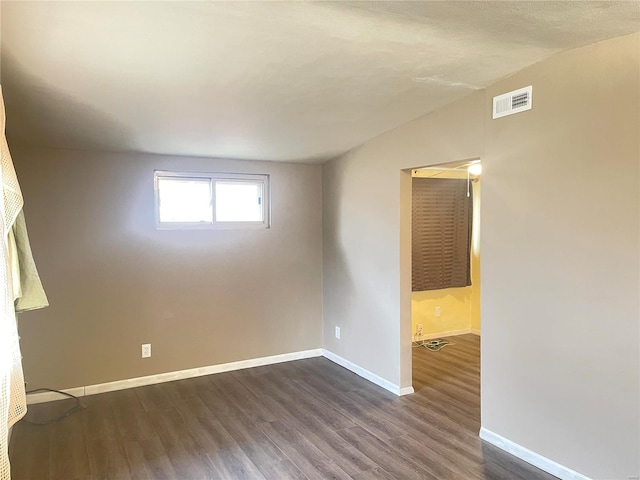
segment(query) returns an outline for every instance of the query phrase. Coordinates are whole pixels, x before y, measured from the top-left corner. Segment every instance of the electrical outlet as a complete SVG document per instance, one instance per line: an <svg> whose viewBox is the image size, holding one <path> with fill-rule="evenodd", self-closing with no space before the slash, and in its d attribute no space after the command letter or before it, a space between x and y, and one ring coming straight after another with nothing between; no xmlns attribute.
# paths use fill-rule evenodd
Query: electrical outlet
<svg viewBox="0 0 640 480"><path fill-rule="evenodd" d="M441 309L438 305L436 308L435 306L435 317L440 317L441 315Z"/></svg>
<svg viewBox="0 0 640 480"><path fill-rule="evenodd" d="M335 337L336 339L340 339L341 337L341 330L339 326L336 326L335 329Z"/></svg>
<svg viewBox="0 0 640 480"><path fill-rule="evenodd" d="M142 358L147 358L151 357L151 344L142 344Z"/></svg>
<svg viewBox="0 0 640 480"><path fill-rule="evenodd" d="M423 324L417 324L416 336L419 337L421 337L423 333Z"/></svg>

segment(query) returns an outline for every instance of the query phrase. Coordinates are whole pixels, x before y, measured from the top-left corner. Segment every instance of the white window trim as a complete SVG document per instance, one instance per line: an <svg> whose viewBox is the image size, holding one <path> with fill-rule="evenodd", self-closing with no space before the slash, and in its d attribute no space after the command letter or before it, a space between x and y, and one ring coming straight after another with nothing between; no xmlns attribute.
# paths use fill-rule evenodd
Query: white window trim
<svg viewBox="0 0 640 480"><path fill-rule="evenodd" d="M219 230L252 229L269 229L271 214L270 207L270 193L269 182L270 178L268 174L224 173L212 173L156 170L154 174L154 200L155 223L157 230ZM160 199L158 178L176 178L207 179L211 182L212 194L211 207L213 211L213 223L199 222L160 222ZM215 181L236 181L240 183L262 183L262 191L263 220L254 222L228 222L216 221Z"/></svg>

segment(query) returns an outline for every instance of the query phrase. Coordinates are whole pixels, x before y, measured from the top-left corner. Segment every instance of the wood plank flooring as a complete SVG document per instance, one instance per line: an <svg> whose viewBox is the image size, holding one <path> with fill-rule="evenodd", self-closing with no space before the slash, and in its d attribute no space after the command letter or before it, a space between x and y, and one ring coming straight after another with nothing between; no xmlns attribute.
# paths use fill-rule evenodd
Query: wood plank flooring
<svg viewBox="0 0 640 480"><path fill-rule="evenodd" d="M21 421L15 428L10 448L13 480L40 480L217 479L308 479L385 479L549 480L555 478L481 441L478 436L480 425L479 375L479 337L467 335L450 338L455 343L435 353L419 347L413 350L415 394L399 398L323 358L310 359L85 397L86 410L48 426L33 426ZM67 400L30 407L29 419L45 418L69 407Z"/></svg>

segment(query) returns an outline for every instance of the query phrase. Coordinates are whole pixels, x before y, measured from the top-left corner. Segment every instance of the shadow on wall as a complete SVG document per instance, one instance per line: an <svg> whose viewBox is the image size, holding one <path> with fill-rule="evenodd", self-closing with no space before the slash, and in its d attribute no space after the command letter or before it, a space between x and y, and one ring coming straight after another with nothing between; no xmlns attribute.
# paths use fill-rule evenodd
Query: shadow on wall
<svg viewBox="0 0 640 480"><path fill-rule="evenodd" d="M112 145L136 146L135 141L126 127L93 107L80 102L68 94L53 88L43 79L29 73L23 68L18 60L4 50L2 55L0 68L7 115L7 139L11 142L49 147L62 144L71 149L88 150L113 150ZM70 131L64 128L65 119L70 117L76 119L75 124L80 126L80 131ZM49 105L57 105L54 110Z"/></svg>
<svg viewBox="0 0 640 480"><path fill-rule="evenodd" d="M343 196L345 175L343 170L351 168L349 162L340 162L335 164L338 171L323 168L323 224L328 225L335 225L334 229L323 228L323 297L328 298L340 298L349 299L356 298L354 294L356 286L349 267L347 258L342 247L344 213L337 206L343 204L340 200ZM348 335L349 327L343 323L342 319L349 318L350 305L346 304L338 305L324 302L324 330L324 336L327 347L335 352L336 346L329 346L336 341L333 328L337 326L341 328L341 336ZM333 177L330 182L324 177L330 174ZM347 275L337 275L336 272L347 272ZM335 291L344 293L340 297L336 296Z"/></svg>

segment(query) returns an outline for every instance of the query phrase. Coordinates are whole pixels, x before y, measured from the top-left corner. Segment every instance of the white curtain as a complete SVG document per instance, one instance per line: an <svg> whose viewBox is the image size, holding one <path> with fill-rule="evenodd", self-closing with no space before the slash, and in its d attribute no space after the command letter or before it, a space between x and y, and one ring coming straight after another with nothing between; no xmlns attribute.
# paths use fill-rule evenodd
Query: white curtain
<svg viewBox="0 0 640 480"><path fill-rule="evenodd" d="M2 181L2 199L0 203L0 238L1 242L0 267L0 334L0 480L10 480L10 468L8 456L8 429L26 413L26 401L19 343L14 305L14 275L10 253L15 243L12 233L12 228L23 205L23 199L9 151L5 135L5 113L2 92L0 86L0 118L2 135L0 149L0 177Z"/></svg>

